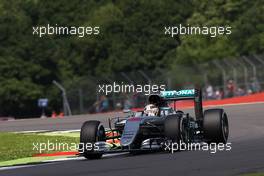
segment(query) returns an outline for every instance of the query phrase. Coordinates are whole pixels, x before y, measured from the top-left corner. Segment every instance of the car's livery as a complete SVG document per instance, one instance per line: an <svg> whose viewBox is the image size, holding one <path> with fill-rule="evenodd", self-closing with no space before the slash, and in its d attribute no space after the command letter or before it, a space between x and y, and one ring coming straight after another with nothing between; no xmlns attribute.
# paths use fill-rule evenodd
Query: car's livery
<svg viewBox="0 0 264 176"><path fill-rule="evenodd" d="M158 115L154 116L147 116L143 111L135 112L126 112L129 114L124 118L115 117L109 119L109 130L105 130L101 122L93 120L94 121L87 121L82 125L80 137L80 142L85 145L88 144L92 144L93 148L91 149L85 149L80 154L89 159L100 158L105 153L125 152L126 151L132 153L144 151L159 151L164 150L165 144L184 142L184 143L203 142L212 143L210 142L221 143L226 143L227 141L229 131L227 115L223 109L210 109L203 111L201 90L196 89L184 89L186 90L174 91L163 91L159 94L151 95L149 97L149 103L155 104L159 109ZM192 116L177 109L175 102L180 100L194 100L194 106L195 114L192 118Z"/></svg>
<svg viewBox="0 0 264 176"><path fill-rule="evenodd" d="M194 97L195 95L195 89L184 89L186 90L175 91L177 90L171 91L162 91L160 94L161 97L166 98L175 98L180 97L178 98L187 97Z"/></svg>

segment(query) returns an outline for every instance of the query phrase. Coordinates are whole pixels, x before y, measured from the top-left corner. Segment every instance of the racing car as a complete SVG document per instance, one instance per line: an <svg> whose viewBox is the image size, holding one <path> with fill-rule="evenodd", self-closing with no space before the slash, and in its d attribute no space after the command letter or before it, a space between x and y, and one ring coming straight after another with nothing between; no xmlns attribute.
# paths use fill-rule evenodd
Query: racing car
<svg viewBox="0 0 264 176"><path fill-rule="evenodd" d="M226 143L227 141L229 132L228 119L226 112L222 109L208 109L203 112L202 97L202 92L198 89L185 89L183 90L163 91L158 94L149 95L148 100L150 104L156 105L158 109L158 113L154 115L148 115L143 111L133 112L128 110L126 117L120 117L108 118L109 128L106 130L100 121L92 120L84 122L81 128L80 135L80 144L82 144L82 152L78 151L81 155L88 159L97 159L101 158L103 154L109 153L126 152L134 153L148 151L161 151L165 149L166 144L171 143L197 143L202 142L209 143ZM189 113L185 113L177 108L176 103L178 101L183 101L186 100L192 100L194 103L194 114L192 117ZM90 145L90 149L86 147Z"/></svg>

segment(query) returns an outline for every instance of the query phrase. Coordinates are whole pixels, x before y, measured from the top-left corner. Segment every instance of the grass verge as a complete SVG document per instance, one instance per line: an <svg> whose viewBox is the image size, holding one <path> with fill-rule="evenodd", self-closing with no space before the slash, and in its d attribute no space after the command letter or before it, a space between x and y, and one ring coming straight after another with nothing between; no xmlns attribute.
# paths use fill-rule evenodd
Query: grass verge
<svg viewBox="0 0 264 176"><path fill-rule="evenodd" d="M70 149L66 147L67 146L73 146L73 144L78 144L79 142L79 138L77 137L63 136L52 136L36 134L29 134L9 133L4 132L0 133L0 162L18 159L22 158L31 157L35 154L40 154L39 150L35 149L33 144L46 144L51 143L56 144L60 143L65 145L65 148L62 147L56 150L55 146L53 150L48 150L42 151L42 153L51 153L61 151L68 151L64 149Z"/></svg>
<svg viewBox="0 0 264 176"><path fill-rule="evenodd" d="M247 173L249 174L244 174L240 176L264 176L264 173Z"/></svg>

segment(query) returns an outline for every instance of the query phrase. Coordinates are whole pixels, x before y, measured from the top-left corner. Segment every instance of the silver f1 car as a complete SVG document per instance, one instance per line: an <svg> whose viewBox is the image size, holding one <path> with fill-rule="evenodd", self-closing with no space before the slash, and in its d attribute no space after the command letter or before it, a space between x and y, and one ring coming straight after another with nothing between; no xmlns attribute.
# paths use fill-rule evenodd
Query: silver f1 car
<svg viewBox="0 0 264 176"><path fill-rule="evenodd" d="M227 114L225 113L223 109L210 109L203 111L201 90L196 89L186 89L188 90L172 91L164 91L159 94L151 95L148 97L149 103L157 105L159 111L157 116L148 116L143 112L131 112L124 118L117 117L109 119L109 128L107 131L100 121L93 120L84 122L81 128L80 137L80 144L82 144L82 151L79 146L79 154L89 159L97 159L106 153L126 152L135 153L149 151L163 151L166 143L179 143L180 141L186 143L202 142L211 143L226 143L228 138L229 131ZM191 117L188 113L178 110L175 102L180 100L193 100L194 103L195 117ZM173 102L170 105L169 102Z"/></svg>

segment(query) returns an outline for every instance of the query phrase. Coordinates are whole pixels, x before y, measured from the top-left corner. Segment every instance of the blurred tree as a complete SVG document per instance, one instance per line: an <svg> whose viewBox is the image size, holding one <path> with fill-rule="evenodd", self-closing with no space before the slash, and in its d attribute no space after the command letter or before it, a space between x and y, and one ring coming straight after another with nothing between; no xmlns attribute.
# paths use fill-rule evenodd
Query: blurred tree
<svg viewBox="0 0 264 176"><path fill-rule="evenodd" d="M216 0L214 1L206 0L201 2L193 1L194 11L191 17L185 22L191 26L222 26L226 27L228 26L232 27L232 33L229 35L224 35L213 38L207 36L195 35L181 36L181 46L175 49L176 57L176 62L189 64L195 62L203 62L212 59L218 59L235 56L248 55L254 53L262 53L264 48L263 42L264 28L264 17L262 13L264 8L264 4L262 0L250 1L244 0L240 1L230 0L225 1L223 0Z"/></svg>
<svg viewBox="0 0 264 176"><path fill-rule="evenodd" d="M68 88L72 88L80 80L84 80L86 76L107 78L117 73L124 71L139 69L145 69L154 70L163 69L175 71L180 69L178 64L189 64L207 61L214 58L222 58L230 56L246 55L263 52L264 40L263 27L263 1L209 0L202 1L188 0L150 0L124 0L120 1L80 0L71 1L61 0L0 0L0 115L10 115L18 117L25 116L36 116L40 114L40 110L36 106L38 98L48 97L52 109L60 110L61 106L60 92L52 85L52 80L57 80ZM228 25L232 27L232 34L228 36L222 36L214 38L203 36L179 36L172 38L164 34L164 26L174 26L179 24L202 25ZM100 35L83 37L64 35L48 35L40 37L32 35L32 26L42 26L47 24L61 26L100 26ZM176 76L175 80L180 80L180 75ZM91 80L88 84L95 81Z"/></svg>

